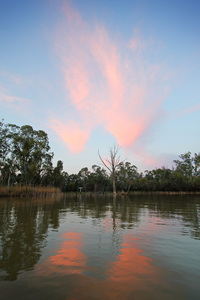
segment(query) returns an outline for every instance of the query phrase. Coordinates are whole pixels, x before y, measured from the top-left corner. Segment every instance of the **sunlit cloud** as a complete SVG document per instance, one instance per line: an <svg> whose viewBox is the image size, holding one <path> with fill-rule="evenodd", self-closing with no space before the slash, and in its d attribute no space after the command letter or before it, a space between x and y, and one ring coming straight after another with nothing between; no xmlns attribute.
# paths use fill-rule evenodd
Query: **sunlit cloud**
<svg viewBox="0 0 200 300"><path fill-rule="evenodd" d="M81 129L81 127L77 124L73 122L67 123L69 124L64 124L61 122L57 120L52 120L50 124L49 122L49 127L55 131L62 139L68 146L71 151L75 153L80 152L83 148L86 142L89 137L89 131L88 133L87 129Z"/></svg>
<svg viewBox="0 0 200 300"><path fill-rule="evenodd" d="M63 8L63 18L56 31L55 40L56 50L61 62L61 68L63 73L66 92L66 102L70 101L79 113L79 119L72 116L71 120L61 123L56 116L53 121L50 121L51 126L67 145L72 152L76 152L81 151L89 138L92 131L99 125L103 125L106 130L114 135L119 145L125 147L130 147L139 139L146 134L151 126L160 120L163 114L162 108L162 104L166 97L165 81L166 75L164 64L158 63L153 63L145 56L151 47L153 53L155 45L151 42L145 40L137 29L133 30L133 36L125 43L114 37L114 34L110 34L105 25L99 24L90 24L84 21L78 11L73 8L67 1Z"/></svg>

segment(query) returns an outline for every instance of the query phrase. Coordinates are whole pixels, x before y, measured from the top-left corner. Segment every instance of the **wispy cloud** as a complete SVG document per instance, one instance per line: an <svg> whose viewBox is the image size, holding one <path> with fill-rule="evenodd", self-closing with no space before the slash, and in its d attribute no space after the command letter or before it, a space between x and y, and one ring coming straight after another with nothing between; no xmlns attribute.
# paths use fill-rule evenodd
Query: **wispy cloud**
<svg viewBox="0 0 200 300"><path fill-rule="evenodd" d="M23 91L26 86L28 81L26 77L25 79L21 74L13 73L9 71L4 71L0 72L0 104L5 107L11 110L13 110L20 113L25 113L29 112L31 103L32 102L29 98L18 96L23 93ZM14 92L12 91L15 90Z"/></svg>
<svg viewBox="0 0 200 300"><path fill-rule="evenodd" d="M26 113L28 112L31 101L29 99L12 95L6 94L8 93L2 93L0 90L0 103L10 109L13 110L22 112Z"/></svg>
<svg viewBox="0 0 200 300"><path fill-rule="evenodd" d="M4 77L9 81L13 83L18 85L22 85L25 81L23 77L19 74L8 72L0 72L0 76Z"/></svg>
<svg viewBox="0 0 200 300"><path fill-rule="evenodd" d="M181 117L179 116L190 114L200 110L200 103L199 103L195 105L187 108L181 111L177 114L176 113L175 118L177 117Z"/></svg>
<svg viewBox="0 0 200 300"><path fill-rule="evenodd" d="M89 132L88 130L83 128L81 130L81 126L73 122L68 122L70 123L64 124L57 120L51 120L50 124L49 122L49 127L55 131L68 146L71 151L72 152L76 153L80 152L83 148L85 143L89 137Z"/></svg>
<svg viewBox="0 0 200 300"><path fill-rule="evenodd" d="M152 41L145 41L137 30L134 30L133 36L125 43L122 42L110 35L104 24L96 24L92 26L83 20L79 12L70 6L66 1L63 10L63 20L58 26L55 37L55 43L57 51L61 61L62 69L65 79L65 87L67 91L66 102L70 98L72 103L79 113L79 120L72 118L70 122L62 123L56 118L50 122L51 126L58 134L72 151L75 152L82 150L85 143L96 126L103 125L105 129L114 135L120 146L128 147L145 134L151 126L161 118L162 114L162 104L166 97L165 80L166 75L162 64L151 63L146 54L149 50L149 45L154 50Z"/></svg>

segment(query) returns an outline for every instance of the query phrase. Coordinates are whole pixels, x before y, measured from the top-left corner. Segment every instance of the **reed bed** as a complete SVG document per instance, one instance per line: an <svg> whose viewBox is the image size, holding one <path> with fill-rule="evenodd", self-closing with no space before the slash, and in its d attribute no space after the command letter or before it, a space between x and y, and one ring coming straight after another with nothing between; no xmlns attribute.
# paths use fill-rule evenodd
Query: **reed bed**
<svg viewBox="0 0 200 300"><path fill-rule="evenodd" d="M61 192L59 188L42 186L35 186L37 187L29 186L14 186L10 187L2 186L0 188L0 197L43 197L60 194Z"/></svg>

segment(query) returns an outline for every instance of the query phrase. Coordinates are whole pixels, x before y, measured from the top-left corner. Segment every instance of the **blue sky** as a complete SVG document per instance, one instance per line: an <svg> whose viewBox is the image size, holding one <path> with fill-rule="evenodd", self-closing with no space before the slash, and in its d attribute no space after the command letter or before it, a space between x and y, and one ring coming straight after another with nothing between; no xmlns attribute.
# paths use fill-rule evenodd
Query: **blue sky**
<svg viewBox="0 0 200 300"><path fill-rule="evenodd" d="M69 173L77 172L83 167L91 168L92 164L99 164L98 148L104 157L112 145L118 143L121 148L121 156L137 166L140 171L163 166L171 168L173 159L177 159L178 155L188 151L199 153L200 115L200 37L199 1L93 1L86 0L56 1L22 1L0 0L0 98L1 116L6 122L20 125L29 124L36 130L41 129L48 133L51 148L54 153L54 163L60 159L64 162L64 169Z"/></svg>

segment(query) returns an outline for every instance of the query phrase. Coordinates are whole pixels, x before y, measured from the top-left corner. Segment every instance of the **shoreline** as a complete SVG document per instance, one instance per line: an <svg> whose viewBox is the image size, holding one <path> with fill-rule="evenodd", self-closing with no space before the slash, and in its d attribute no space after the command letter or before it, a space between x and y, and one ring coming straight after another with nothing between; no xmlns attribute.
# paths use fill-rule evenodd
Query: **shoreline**
<svg viewBox="0 0 200 300"><path fill-rule="evenodd" d="M155 195L200 195L200 191L131 191L127 193L123 192L117 192L115 195L111 192L80 192L61 192L59 188L52 187L38 186L34 187L28 186L21 186L7 187L3 186L1 187L0 188L0 198L6 197L11 198L9 197L16 198L25 198L25 197L29 198L38 197L43 198L51 196L59 195L68 196L98 196L103 197L101 196L116 197L125 197L137 195L142 195L146 196Z"/></svg>

